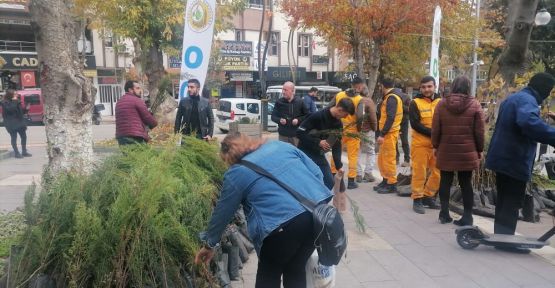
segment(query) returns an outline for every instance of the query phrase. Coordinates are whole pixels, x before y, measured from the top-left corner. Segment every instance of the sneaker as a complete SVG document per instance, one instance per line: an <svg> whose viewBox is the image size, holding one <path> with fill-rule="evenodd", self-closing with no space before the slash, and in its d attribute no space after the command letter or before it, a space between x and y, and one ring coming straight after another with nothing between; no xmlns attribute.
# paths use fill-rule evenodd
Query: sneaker
<svg viewBox="0 0 555 288"><path fill-rule="evenodd" d="M387 185L387 179L383 179L383 181L379 184L374 187L373 188L374 191L378 191L380 189L384 186Z"/></svg>
<svg viewBox="0 0 555 288"><path fill-rule="evenodd" d="M438 221L442 224L451 223L453 220L450 216L448 211L440 211Z"/></svg>
<svg viewBox="0 0 555 288"><path fill-rule="evenodd" d="M356 178L356 182L358 183L362 183L363 181L363 176L359 175L357 175Z"/></svg>
<svg viewBox="0 0 555 288"><path fill-rule="evenodd" d="M397 193L397 188L396 184L387 184L381 188L377 190L378 194L386 194Z"/></svg>
<svg viewBox="0 0 555 288"><path fill-rule="evenodd" d="M438 210L440 209L440 205L438 204L437 203L435 197L426 197L422 198L422 203L425 207L426 206L431 209Z"/></svg>
<svg viewBox="0 0 555 288"><path fill-rule="evenodd" d="M350 178L348 181L347 189L352 190L350 189L355 189L359 187L357 183L356 183L354 179Z"/></svg>
<svg viewBox="0 0 555 288"><path fill-rule="evenodd" d="M365 173L363 178L363 182L375 182L376 179L375 178L373 174L371 173Z"/></svg>
<svg viewBox="0 0 555 288"><path fill-rule="evenodd" d="M31 154L26 151L22 153L22 156L25 157L32 157L32 154Z"/></svg>
<svg viewBox="0 0 555 288"><path fill-rule="evenodd" d="M419 214L425 214L425 209L423 203L422 198L418 198L420 199L414 199L413 202L413 211Z"/></svg>
<svg viewBox="0 0 555 288"><path fill-rule="evenodd" d="M15 154L15 158L18 158L19 159L24 157L18 152L13 153Z"/></svg>
<svg viewBox="0 0 555 288"><path fill-rule="evenodd" d="M471 214L463 214L463 215L460 219L453 221L454 224L458 226L472 226L473 224L473 218Z"/></svg>
<svg viewBox="0 0 555 288"><path fill-rule="evenodd" d="M410 163L407 161L406 161L402 163L401 166L402 167L410 167Z"/></svg>

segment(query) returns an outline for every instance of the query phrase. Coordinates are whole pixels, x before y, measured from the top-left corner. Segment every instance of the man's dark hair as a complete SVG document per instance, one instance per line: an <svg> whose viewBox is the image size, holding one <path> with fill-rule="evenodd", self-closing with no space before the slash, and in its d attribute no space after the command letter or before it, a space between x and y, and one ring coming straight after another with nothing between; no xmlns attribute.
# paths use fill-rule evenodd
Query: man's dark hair
<svg viewBox="0 0 555 288"><path fill-rule="evenodd" d="M433 82L435 86L437 84L434 77L430 76L426 76L421 79L420 84L428 83L429 82Z"/></svg>
<svg viewBox="0 0 555 288"><path fill-rule="evenodd" d="M384 78L381 82L381 83L384 88L394 88L394 81L392 79Z"/></svg>
<svg viewBox="0 0 555 288"><path fill-rule="evenodd" d="M363 84L364 82L360 77L356 76L357 77L354 77L351 83L352 85Z"/></svg>
<svg viewBox="0 0 555 288"><path fill-rule="evenodd" d="M337 103L336 107L340 108L345 111L349 113L351 115L355 114L355 107L353 101L349 98L343 98Z"/></svg>
<svg viewBox="0 0 555 288"><path fill-rule="evenodd" d="M189 81L188 79L188 84L194 83L197 87L198 88L201 86L199 80L197 79L190 79Z"/></svg>
<svg viewBox="0 0 555 288"><path fill-rule="evenodd" d="M313 88L310 88L309 92L318 92L318 89L315 87L311 87Z"/></svg>
<svg viewBox="0 0 555 288"><path fill-rule="evenodd" d="M465 76L457 76L453 81L450 92L454 94L459 94L470 95L471 89L471 83L469 78Z"/></svg>
<svg viewBox="0 0 555 288"><path fill-rule="evenodd" d="M125 82L124 88L125 92L129 92L129 89L133 89L135 83L139 84L138 83L138 82L134 80L129 80Z"/></svg>

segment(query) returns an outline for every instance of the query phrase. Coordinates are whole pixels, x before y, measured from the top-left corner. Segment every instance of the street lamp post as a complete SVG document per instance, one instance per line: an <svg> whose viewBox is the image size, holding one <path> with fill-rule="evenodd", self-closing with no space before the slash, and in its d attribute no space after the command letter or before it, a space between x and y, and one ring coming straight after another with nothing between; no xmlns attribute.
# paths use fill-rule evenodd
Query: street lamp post
<svg viewBox="0 0 555 288"><path fill-rule="evenodd" d="M471 90L471 95L476 97L477 81L478 65L479 65L477 57L477 51L479 46L478 35L479 28L477 28L476 33L474 40L473 57L472 73ZM480 12L480 7L481 1L477 0L476 5L476 21L479 26Z"/></svg>

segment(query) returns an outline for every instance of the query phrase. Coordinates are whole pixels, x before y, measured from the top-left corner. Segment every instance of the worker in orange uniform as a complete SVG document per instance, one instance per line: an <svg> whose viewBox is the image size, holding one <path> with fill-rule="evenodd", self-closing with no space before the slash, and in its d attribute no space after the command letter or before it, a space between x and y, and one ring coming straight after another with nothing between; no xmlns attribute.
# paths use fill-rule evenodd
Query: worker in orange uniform
<svg viewBox="0 0 555 288"><path fill-rule="evenodd" d="M397 193L397 165L396 158L397 146L403 113L403 105L401 97L399 95L400 91L394 89L394 82L389 79L383 79L381 84L384 97L379 109L378 133L377 144L379 145L378 160L378 165L383 181L373 189L380 194Z"/></svg>
<svg viewBox="0 0 555 288"><path fill-rule="evenodd" d="M440 100L439 95L435 93L436 89L436 84L435 79L431 76L425 76L420 83L420 93L411 102L409 108L409 120L413 131L411 145L411 165L412 169L411 190L412 190L411 197L413 200L413 211L419 214L425 214L425 206L432 209L439 209L439 205L435 202L436 194L439 188L440 176L440 172L436 167L436 160L433 154L433 148L431 140L431 132L433 115L436 107Z"/></svg>
<svg viewBox="0 0 555 288"><path fill-rule="evenodd" d="M332 101L331 105L335 106L342 99L348 97L352 100L355 107L355 115L349 115L342 119L343 124L342 145L346 147L348 158L348 182L347 189L355 189L359 187L355 180L357 175L357 164L361 141L360 136L361 127L364 110L364 105L362 101L362 96L360 95L364 88L364 81L359 77L354 77L352 81L352 88L338 93L335 97L335 101ZM333 161L329 161L332 163L332 173L336 173Z"/></svg>

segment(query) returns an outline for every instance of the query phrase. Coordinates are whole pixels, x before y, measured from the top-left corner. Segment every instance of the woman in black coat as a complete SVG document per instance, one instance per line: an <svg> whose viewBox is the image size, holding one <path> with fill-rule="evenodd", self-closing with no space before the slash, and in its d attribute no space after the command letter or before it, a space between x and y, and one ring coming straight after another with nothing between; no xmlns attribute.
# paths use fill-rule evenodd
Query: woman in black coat
<svg viewBox="0 0 555 288"><path fill-rule="evenodd" d="M5 95L4 100L1 104L2 108L2 114L5 127L11 138L11 144L14 150L15 156L17 158L29 157L32 156L26 149L26 142L27 138L26 133L27 126L25 122L24 114L26 114L28 109L23 108L18 94L12 89L8 89ZM17 145L17 135L18 133L21 139L22 153L19 152Z"/></svg>

